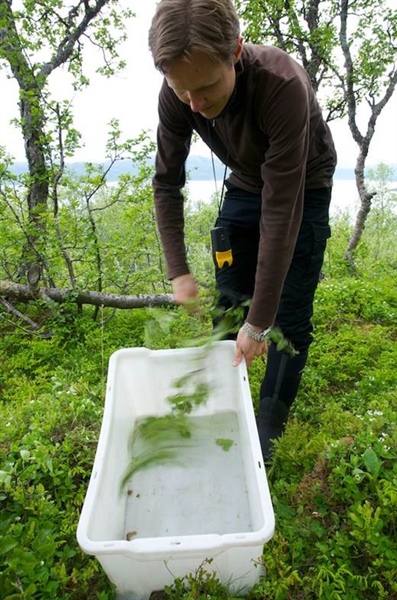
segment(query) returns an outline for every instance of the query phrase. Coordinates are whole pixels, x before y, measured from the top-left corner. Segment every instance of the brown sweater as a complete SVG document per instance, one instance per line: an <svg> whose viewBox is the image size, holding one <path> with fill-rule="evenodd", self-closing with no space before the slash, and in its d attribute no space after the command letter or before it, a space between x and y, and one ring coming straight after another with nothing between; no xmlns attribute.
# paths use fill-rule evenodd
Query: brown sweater
<svg viewBox="0 0 397 600"><path fill-rule="evenodd" d="M157 139L156 171L153 181L154 197L158 224L168 268L168 277L172 279L189 272L184 241L183 197L181 191L185 183L185 162L189 152L192 134L194 129L218 157L231 171L229 181L245 190L262 194L262 214L260 224L260 242L254 294L247 319L252 325L264 328L273 324L282 288L292 257L301 221L305 188L312 189L332 186L332 178L336 163L336 155L330 131L323 118L306 71L283 51L273 47L244 44L241 58L236 67L236 81L235 90L221 114L212 121L206 119L178 99L165 81L159 94L159 122Z"/></svg>

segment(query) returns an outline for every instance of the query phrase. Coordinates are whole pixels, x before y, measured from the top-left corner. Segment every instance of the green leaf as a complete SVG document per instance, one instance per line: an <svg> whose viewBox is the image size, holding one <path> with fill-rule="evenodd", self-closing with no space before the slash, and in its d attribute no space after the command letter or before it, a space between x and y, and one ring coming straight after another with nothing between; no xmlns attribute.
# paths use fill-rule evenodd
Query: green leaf
<svg viewBox="0 0 397 600"><path fill-rule="evenodd" d="M11 551L11 550L17 546L17 541L13 538L10 536L5 536L0 538L0 555L4 555Z"/></svg>
<svg viewBox="0 0 397 600"><path fill-rule="evenodd" d="M38 550L38 554L39 554L41 558L49 558L55 554L57 548L57 544L53 542L49 543L47 543L42 545Z"/></svg>
<svg viewBox="0 0 397 600"><path fill-rule="evenodd" d="M372 448L368 448L363 455L364 463L368 471L375 479L378 477L382 463L375 452Z"/></svg>
<svg viewBox="0 0 397 600"><path fill-rule="evenodd" d="M221 438L217 438L215 441L216 444L221 447L224 451L228 451L233 445L234 441L231 439Z"/></svg>

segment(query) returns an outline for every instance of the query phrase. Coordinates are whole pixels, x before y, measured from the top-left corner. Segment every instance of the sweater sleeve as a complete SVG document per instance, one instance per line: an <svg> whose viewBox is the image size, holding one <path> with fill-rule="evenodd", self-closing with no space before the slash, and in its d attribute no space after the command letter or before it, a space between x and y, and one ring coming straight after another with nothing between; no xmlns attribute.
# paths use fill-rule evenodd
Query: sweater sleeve
<svg viewBox="0 0 397 600"><path fill-rule="evenodd" d="M159 122L157 132L157 151L155 161L155 174L153 178L153 189L156 215L158 227L167 265L167 277L171 279L189 272L184 237L184 201L182 190L186 182L185 162L189 153L192 133L192 127L186 120L165 80L160 91L158 108L159 114Z"/></svg>
<svg viewBox="0 0 397 600"><path fill-rule="evenodd" d="M307 158L308 154L310 129L309 98L309 83L299 77L292 77L287 80L280 80L266 100L266 105L263 109L263 127L268 132L269 146L265 154L261 169L263 183L262 196L262 208L260 224L260 237L254 295L247 318L250 323L256 326L265 328L273 324L276 314L283 286L292 258L302 218Z"/></svg>

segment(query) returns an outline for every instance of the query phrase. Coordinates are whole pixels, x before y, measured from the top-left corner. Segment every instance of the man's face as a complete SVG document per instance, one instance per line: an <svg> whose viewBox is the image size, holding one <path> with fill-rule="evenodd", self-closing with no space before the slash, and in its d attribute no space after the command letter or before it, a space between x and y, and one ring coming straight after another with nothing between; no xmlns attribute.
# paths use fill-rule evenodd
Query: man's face
<svg viewBox="0 0 397 600"><path fill-rule="evenodd" d="M169 86L180 100L189 105L192 111L200 114L208 119L213 119L219 115L227 103L234 89L235 81L235 73L234 64L241 54L241 45L239 41L232 63L216 62L200 51L193 52L189 57L176 60L169 65L165 76Z"/></svg>

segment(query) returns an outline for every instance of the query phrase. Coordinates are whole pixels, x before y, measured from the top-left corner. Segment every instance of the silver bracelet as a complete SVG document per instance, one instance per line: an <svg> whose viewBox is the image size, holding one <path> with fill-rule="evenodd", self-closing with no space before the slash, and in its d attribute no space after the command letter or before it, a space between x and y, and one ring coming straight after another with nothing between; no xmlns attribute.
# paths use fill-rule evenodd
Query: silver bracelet
<svg viewBox="0 0 397 600"><path fill-rule="evenodd" d="M251 327L248 323L249 322L245 322L242 328L245 333L251 338L259 342L265 342L271 330L271 327L269 327L263 331L261 332L257 332L253 329Z"/></svg>

